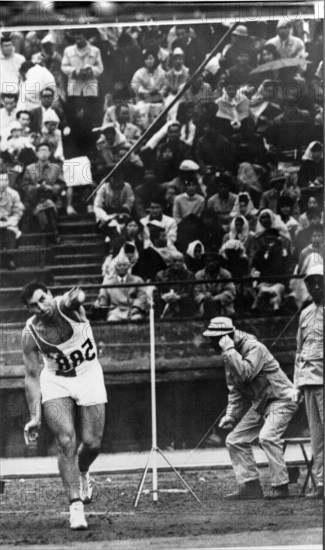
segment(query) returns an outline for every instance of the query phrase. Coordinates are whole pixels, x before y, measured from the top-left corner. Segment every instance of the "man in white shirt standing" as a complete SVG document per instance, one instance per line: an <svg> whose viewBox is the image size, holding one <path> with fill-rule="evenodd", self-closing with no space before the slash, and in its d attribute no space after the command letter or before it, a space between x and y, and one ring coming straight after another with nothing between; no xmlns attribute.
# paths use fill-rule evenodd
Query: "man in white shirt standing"
<svg viewBox="0 0 325 550"><path fill-rule="evenodd" d="M12 122L16 121L18 95L12 94L1 94L0 122L1 149L4 150L6 146L8 137L10 136L10 129Z"/></svg>
<svg viewBox="0 0 325 550"><path fill-rule="evenodd" d="M307 494L307 498L324 499L324 448L323 393L323 286L323 264L319 263L310 268L304 280L308 291L312 299L312 303L301 312L297 337L297 351L295 364L294 385L303 392L311 438L311 444L315 467L317 490Z"/></svg>
<svg viewBox="0 0 325 550"><path fill-rule="evenodd" d="M18 94L19 89L20 75L19 69L25 60L24 56L15 52L10 33L4 33L1 37L0 67L1 83L1 93Z"/></svg>

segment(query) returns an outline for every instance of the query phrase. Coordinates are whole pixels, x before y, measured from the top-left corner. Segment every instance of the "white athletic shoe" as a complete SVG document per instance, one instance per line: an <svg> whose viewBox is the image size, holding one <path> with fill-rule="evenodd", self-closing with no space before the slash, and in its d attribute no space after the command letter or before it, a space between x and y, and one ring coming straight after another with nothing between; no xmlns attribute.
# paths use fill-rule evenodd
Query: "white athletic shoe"
<svg viewBox="0 0 325 550"><path fill-rule="evenodd" d="M88 525L84 514L84 510L83 503L80 501L76 501L70 505L70 529L73 530L84 530L88 529Z"/></svg>
<svg viewBox="0 0 325 550"><path fill-rule="evenodd" d="M88 472L84 473L80 473L79 479L80 483L79 489L80 493L80 497L82 501L84 504L88 504L91 502L92 498L93 488L92 481Z"/></svg>

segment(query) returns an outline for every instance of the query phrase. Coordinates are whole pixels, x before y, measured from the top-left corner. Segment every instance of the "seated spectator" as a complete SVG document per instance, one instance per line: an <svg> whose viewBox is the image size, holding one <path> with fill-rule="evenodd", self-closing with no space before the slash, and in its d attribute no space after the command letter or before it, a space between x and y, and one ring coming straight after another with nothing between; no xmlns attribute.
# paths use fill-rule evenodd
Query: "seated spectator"
<svg viewBox="0 0 325 550"><path fill-rule="evenodd" d="M195 240L188 245L184 259L185 259L185 263L188 269L194 274L198 271L203 269L205 265L205 257L204 259L205 250L204 246L200 240Z"/></svg>
<svg viewBox="0 0 325 550"><path fill-rule="evenodd" d="M157 52L158 59L163 69L166 70L169 60L170 55L168 50L162 47L161 48L161 43L163 36L161 30L157 27L153 27L150 29L143 29L143 42L140 38L138 41L141 45L141 48L148 49L152 49Z"/></svg>
<svg viewBox="0 0 325 550"><path fill-rule="evenodd" d="M30 109L31 125L31 130L34 132L41 133L43 126L43 118L46 113L49 109L54 110L59 118L62 129L66 126L66 119L63 110L58 106L58 102L55 102L55 90L49 87L45 87L40 93L40 100L41 104L37 107L31 110Z"/></svg>
<svg viewBox="0 0 325 550"><path fill-rule="evenodd" d="M10 270L15 270L16 268L14 251L16 247L17 241L21 234L19 227L19 223L22 217L24 209L24 206L17 191L9 187L9 178L7 173L0 173L0 234L1 250L6 249L6 256L5 265Z"/></svg>
<svg viewBox="0 0 325 550"><path fill-rule="evenodd" d="M144 66L136 71L133 76L130 84L132 92L136 98L144 100L150 103L158 103L162 101L162 97L166 82L166 74L160 65L160 63L156 50L144 50L143 57Z"/></svg>
<svg viewBox="0 0 325 550"><path fill-rule="evenodd" d="M276 102L276 97L277 99L274 83L274 81L265 79L250 100L249 107L249 114L253 119L255 123L255 127L256 131L262 132L272 123L274 119L281 114L281 110L279 106Z"/></svg>
<svg viewBox="0 0 325 550"><path fill-rule="evenodd" d="M25 61L25 57L19 53L16 52L13 43L13 37L11 33L7 32L3 32L1 35L1 48L0 63L1 85L1 94L9 92L8 88L17 95L20 79L20 73L19 71L21 66Z"/></svg>
<svg viewBox="0 0 325 550"><path fill-rule="evenodd" d="M235 163L240 165L242 163L247 162L251 164L261 165L265 165L267 158L267 150L263 138L255 129L254 121L249 117L242 120L241 126L232 138L232 142L234 146Z"/></svg>
<svg viewBox="0 0 325 550"><path fill-rule="evenodd" d="M236 60L235 64L228 69L227 73L227 77L234 82L235 82L238 87L248 83L249 79L249 73L253 70L253 66L250 65L250 51L247 47L247 49L242 48L236 55Z"/></svg>
<svg viewBox="0 0 325 550"><path fill-rule="evenodd" d="M148 148L154 150L161 141L161 140L165 138L168 132L168 128L175 122L176 124L180 123L180 139L189 146L193 145L196 129L193 119L193 105L190 103L181 102L178 107L176 119L172 118L155 133L148 141L143 149L144 151Z"/></svg>
<svg viewBox="0 0 325 550"><path fill-rule="evenodd" d="M141 184L135 187L134 191L135 199L135 203L134 207L136 215L139 219L145 217L149 208L152 197L161 195L161 199L163 195L163 191L157 182L154 171L151 169L145 169Z"/></svg>
<svg viewBox="0 0 325 550"><path fill-rule="evenodd" d="M195 157L200 167L201 174L211 174L232 169L232 149L229 140L220 134L216 121L208 117L202 120L203 130L203 134L197 141L195 147Z"/></svg>
<svg viewBox="0 0 325 550"><path fill-rule="evenodd" d="M198 182L196 176L193 176L185 181L185 192L180 194L175 197L173 209L173 217L179 224L183 219L192 214L198 217L201 217L204 209L205 201L202 195L198 194Z"/></svg>
<svg viewBox="0 0 325 550"><path fill-rule="evenodd" d="M122 226L112 226L112 231L110 238L107 257L103 265L102 270L103 276L109 272L111 273L115 258L122 253L130 260L132 269L138 260L139 254L143 248L143 239L142 232L143 228L140 222L133 218L129 218L125 223L124 227ZM127 250L125 253L125 248L127 245Z"/></svg>
<svg viewBox="0 0 325 550"><path fill-rule="evenodd" d="M307 258L312 254L316 256L318 255L324 258L324 244L323 225L320 224L312 226L311 237L311 243L304 248L301 252L299 256L298 273L304 273L302 268L305 264Z"/></svg>
<svg viewBox="0 0 325 550"><path fill-rule="evenodd" d="M10 135L10 125L16 121L17 108L17 104L18 96L13 94L1 94L0 122L1 134L1 148L2 152L5 149L7 140Z"/></svg>
<svg viewBox="0 0 325 550"><path fill-rule="evenodd" d="M300 58L305 59L306 55L305 47L304 43L301 39L296 36L292 35L292 26L291 22L286 19L280 20L277 25L277 35L268 40L265 45L271 44L275 46L280 58Z"/></svg>
<svg viewBox="0 0 325 550"><path fill-rule="evenodd" d="M313 140L308 146L301 160L301 164L298 177L298 185L301 187L319 186L323 185L324 170L323 149L323 145L319 142Z"/></svg>
<svg viewBox="0 0 325 550"><path fill-rule="evenodd" d="M139 260L136 267L136 272L146 280L154 281L158 272L165 269L172 264L172 255L177 252L175 245L168 241L165 229L162 227L153 223L148 225L150 241L149 246L142 251L139 256Z"/></svg>
<svg viewBox="0 0 325 550"><path fill-rule="evenodd" d="M248 29L245 25L239 25L231 32L231 42L226 45L223 50L222 53L221 63L223 68L227 69L235 64L239 52L248 47L250 48L250 64L255 66L255 55L252 47L251 38Z"/></svg>
<svg viewBox="0 0 325 550"><path fill-rule="evenodd" d="M114 172L110 178L96 193L94 203L94 211L98 228L100 232L107 236L109 236L111 232L109 225L115 219L117 215L129 217L132 211L134 203L134 194L130 184L124 181L124 177L123 168L121 167Z"/></svg>
<svg viewBox="0 0 325 550"><path fill-rule="evenodd" d="M233 209L235 202L238 196L230 191L232 181L230 177L226 174L221 174L219 179L218 188L218 192L209 198L207 204L207 208L210 213L217 217L219 221L224 227L225 230L231 220L231 213Z"/></svg>
<svg viewBox="0 0 325 550"><path fill-rule="evenodd" d="M175 200L177 195L177 186L170 182L166 188L164 199L164 202L163 213L168 216L173 217L173 213Z"/></svg>
<svg viewBox="0 0 325 550"><path fill-rule="evenodd" d="M288 282L282 276L292 274L295 263L295 259L291 253L290 248L286 247L278 229L270 228L265 231L264 235L265 243L254 255L252 259L253 275L266 279L257 285L257 295L254 303L251 309L263 311L269 309L273 311L280 309L285 293L286 286L288 286ZM276 277L275 281L269 282L268 277Z"/></svg>
<svg viewBox="0 0 325 550"><path fill-rule="evenodd" d="M170 94L174 96L177 94L181 86L188 80L189 76L189 70L184 64L184 53L182 49L178 47L173 50L171 54L171 69L166 72L166 83L164 93L166 96Z"/></svg>
<svg viewBox="0 0 325 550"><path fill-rule="evenodd" d="M172 42L171 47L172 52L177 48L181 48L184 53L184 60L185 66L191 70L195 70L204 58L204 52L200 43L198 39L192 36L190 29L188 25L181 24L176 26L176 39Z"/></svg>
<svg viewBox="0 0 325 550"><path fill-rule="evenodd" d="M308 198L306 211L301 214L298 219L298 225L297 231L300 231L310 226L316 218L322 221L323 219L323 213L321 209L321 206L315 196L311 196Z"/></svg>
<svg viewBox="0 0 325 550"><path fill-rule="evenodd" d="M245 252L249 250L252 245L254 235L253 231L250 231L249 227L249 223L247 219L243 215L239 215L232 220L230 224L230 228L229 232L224 235L223 240L223 244L225 244L229 241L234 241L232 240L239 241L243 245Z"/></svg>
<svg viewBox="0 0 325 550"><path fill-rule="evenodd" d="M107 321L142 320L145 316L148 306L148 299L144 287L138 287L132 286L130 287L108 288L101 288L99 294L98 299L95 304L95 307L108 307ZM131 284L139 284L143 283L143 279L135 275L129 274L130 263L127 258L123 257L118 259L115 265L115 274L104 277L102 285Z"/></svg>
<svg viewBox="0 0 325 550"><path fill-rule="evenodd" d="M97 155L95 173L97 173L98 179L102 179L103 176L107 174L108 169L115 164L118 151L120 147L126 143L126 139L114 123L107 123L101 127L96 127L92 129L92 133L99 134L99 136L96 142Z"/></svg>
<svg viewBox="0 0 325 550"><path fill-rule="evenodd" d="M311 237L313 233L315 227L322 223L323 219L323 214L320 213L319 209L311 207L306 212L309 225L303 229L298 228L295 237L295 244L298 251L302 251L311 241Z"/></svg>
<svg viewBox="0 0 325 550"><path fill-rule="evenodd" d="M281 114L280 114L274 118L273 123L275 126L280 125L294 123L306 123L306 125L310 125L312 122L312 118L310 112L307 110L298 108L297 103L297 99L295 96L296 92L289 89L286 93L286 97L282 101L280 106L281 108Z"/></svg>
<svg viewBox="0 0 325 550"><path fill-rule="evenodd" d="M206 282L198 282L194 287L194 299L195 303L198 308L200 316L210 318L219 315L224 315L231 316L235 313L234 308L234 302L236 295L235 285L231 280L231 275L228 271L221 267L223 261L223 257L215 252L207 251L205 255L205 267L194 275L196 280L206 280Z"/></svg>
<svg viewBox="0 0 325 550"><path fill-rule="evenodd" d="M3 150L6 151L12 156L12 158L18 161L18 159L22 152L26 149L31 149L32 147L29 137L24 136L22 135L23 129L21 125L18 121L13 121L10 126L9 130L10 134L7 140L6 145Z"/></svg>
<svg viewBox="0 0 325 550"><path fill-rule="evenodd" d="M203 81L204 77L202 73L200 73L192 80L190 85L188 89L184 92L182 100L187 103L192 103L195 108L197 109L200 114L204 114L204 107L205 105L214 103L216 97L216 93L212 91L211 85ZM189 71L190 78L193 74L195 69Z"/></svg>
<svg viewBox="0 0 325 550"><path fill-rule="evenodd" d="M168 125L167 136L157 147L156 160L157 165L156 168L156 173L159 178L159 181L164 182L169 181L178 175L179 165L186 159L191 159L192 156L191 147L181 140L181 127L179 121L173 121ZM163 167L160 161L167 148L172 152L170 167L168 177L171 179L166 179L166 176L161 175L160 172Z"/></svg>
<svg viewBox="0 0 325 550"><path fill-rule="evenodd" d="M20 123L22 130L22 136L25 137L29 137L30 133L31 123L31 119L30 112L25 110L19 110L21 111L17 112L16 117L17 121Z"/></svg>
<svg viewBox="0 0 325 550"><path fill-rule="evenodd" d="M156 282L165 283L163 286L158 286L156 292L156 308L157 314L161 317L187 317L193 314L193 286L185 283L193 280L193 274L187 268L184 262L184 255L178 251L172 254L170 267L158 272L156 278ZM184 285L173 284L174 281L183 281Z"/></svg>
<svg viewBox="0 0 325 550"><path fill-rule="evenodd" d="M281 236L285 239L290 240L290 235L288 230L286 226L282 221L278 215L270 209L265 208L260 210L258 215L256 228L255 231L255 239L263 238L263 233L264 235L265 230L272 228L278 229Z"/></svg>
<svg viewBox="0 0 325 550"><path fill-rule="evenodd" d="M278 209L278 203L281 196L285 196L284 186L286 182L286 177L283 172L277 172L271 176L270 183L271 188L263 193L261 197L259 206L260 210L269 209L276 213ZM294 216L298 216L300 211L298 201L293 199L292 213Z"/></svg>
<svg viewBox="0 0 325 550"><path fill-rule="evenodd" d="M217 119L223 119L229 122L228 136L235 130L239 129L243 120L249 116L249 100L241 90L237 88L236 81L232 78L228 77L224 84L222 96L215 101L218 107L217 115Z"/></svg>
<svg viewBox="0 0 325 550"><path fill-rule="evenodd" d="M152 197L149 208L149 214L146 216L140 219L140 221L144 228L144 247L146 248L152 244L150 241L150 232L148 228L149 223L154 225L165 230L168 244L173 244L176 242L177 234L177 224L173 217L166 216L163 212L163 205L162 200L160 196Z"/></svg>
<svg viewBox="0 0 325 550"><path fill-rule="evenodd" d="M299 224L297 220L292 216L294 201L291 197L283 195L279 197L277 208L277 213L280 217L280 219L284 222L287 227L290 234L291 240L294 241L294 237Z"/></svg>
<svg viewBox="0 0 325 550"><path fill-rule="evenodd" d="M164 187L176 178L178 174L178 160L176 154L173 150L172 146L167 143L164 143L159 146L159 150L154 166L154 170L155 176L158 182Z"/></svg>
<svg viewBox="0 0 325 550"><path fill-rule="evenodd" d="M284 173L286 177L286 181L283 190L283 194L290 197L299 204L301 197L302 192L298 184L298 179L299 165L294 164L284 168ZM297 217L297 214L294 216Z"/></svg>
<svg viewBox="0 0 325 550"><path fill-rule="evenodd" d="M56 49L56 44L55 39L51 33L49 33L41 40L41 49L42 63L45 68L49 70L54 77L56 84L56 90L63 102L66 100L66 77L63 73L61 69L62 61L62 57L60 53Z"/></svg>
<svg viewBox="0 0 325 550"><path fill-rule="evenodd" d="M18 111L21 110L28 110L30 111L41 106L41 93L44 89L49 87L55 90L56 84L53 76L41 63L41 59L37 59L35 63L31 61L26 61L20 66L21 82L19 86L19 98L17 106Z"/></svg>
<svg viewBox="0 0 325 550"><path fill-rule="evenodd" d="M55 111L51 109L48 109L45 114L43 118L43 128L41 134L41 138L43 142L49 143L53 153L52 152L54 161L64 162L65 158L64 155L61 130L58 129L60 120Z"/></svg>
<svg viewBox="0 0 325 550"><path fill-rule="evenodd" d="M106 258L102 266L102 273L103 277L110 276L114 275L116 262L117 263L120 258L127 258L130 263L129 272L137 275L135 266L136 266L139 259L139 253L134 243L130 242L125 242L121 247L115 257L113 254L109 254Z"/></svg>
<svg viewBox="0 0 325 550"><path fill-rule="evenodd" d="M248 222L251 229L255 228L258 210L255 208L249 192L245 191L241 191L243 192L239 192L231 213L231 217L233 218L237 216L241 216L245 217Z"/></svg>
<svg viewBox="0 0 325 550"><path fill-rule="evenodd" d="M62 208L62 198L65 191L65 185L63 179L62 171L58 164L52 163L49 161L51 154L51 149L49 144L45 142L40 142L36 148L36 154L39 161L27 166L23 179L22 188L28 192L29 189L40 184L44 184L51 188L54 195L54 199L57 204L58 208Z"/></svg>
<svg viewBox="0 0 325 550"><path fill-rule="evenodd" d="M238 279L242 279L245 277L249 277L250 273L250 264L243 243L237 240L230 239L226 241L220 250L220 252L224 259L223 267L230 273L233 278ZM234 305L235 311L241 310L246 311L251 307L253 300L253 290L250 282L243 285L240 281L235 281L236 293L236 297Z"/></svg>
<svg viewBox="0 0 325 550"><path fill-rule="evenodd" d="M132 145L137 142L141 135L141 130L134 124L130 122L130 112L128 104L124 103L121 103L116 106L116 119L117 123L116 126L123 135L128 143Z"/></svg>

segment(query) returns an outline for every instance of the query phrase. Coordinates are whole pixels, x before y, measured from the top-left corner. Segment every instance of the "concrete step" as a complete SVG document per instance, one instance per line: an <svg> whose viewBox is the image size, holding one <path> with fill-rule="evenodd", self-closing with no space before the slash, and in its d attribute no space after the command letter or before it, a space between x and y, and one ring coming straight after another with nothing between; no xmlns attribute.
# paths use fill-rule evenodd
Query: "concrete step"
<svg viewBox="0 0 325 550"><path fill-rule="evenodd" d="M60 235L66 234L70 234L70 233L79 235L83 233L97 233L96 225L94 221L90 220L74 221L71 220L63 222L60 221L59 225L59 229Z"/></svg>
<svg viewBox="0 0 325 550"><path fill-rule="evenodd" d="M60 275L64 276L67 275L75 275L76 277L81 276L93 274L94 275L101 275L101 269L102 265L99 261L95 263L92 263L68 265L55 265L51 266L52 271L54 276L56 277Z"/></svg>
<svg viewBox="0 0 325 550"><path fill-rule="evenodd" d="M93 254L85 252L84 254L72 254L74 253L66 254L60 254L56 255L56 263L61 265L61 266L65 265L71 267L77 265L90 264L99 263L101 266L104 261L104 254L93 253Z"/></svg>
<svg viewBox="0 0 325 550"><path fill-rule="evenodd" d="M47 247L34 245L35 246L21 246L17 249L9 252L14 254L14 260L18 268L38 266L44 267L53 262L54 256L53 249ZM7 251L0 251L0 268L6 269L7 255Z"/></svg>
<svg viewBox="0 0 325 550"><path fill-rule="evenodd" d="M62 244L66 244L73 243L81 244L85 242L90 243L96 243L103 244L104 241L102 236L99 233L95 232L93 233L66 233L60 236L62 239Z"/></svg>
<svg viewBox="0 0 325 550"><path fill-rule="evenodd" d="M87 274L79 275L81 274L66 275L62 274L60 275L56 275L54 279L54 285L59 286L69 287L77 285L100 285L103 278L101 272L98 274Z"/></svg>
<svg viewBox="0 0 325 550"><path fill-rule="evenodd" d="M53 284L54 280L51 268L47 267L43 268L37 267L25 267L23 268L19 268L15 271L11 271L4 269L0 269L0 279L2 288L11 287L22 287L29 283L33 280L36 279L43 282L48 285Z"/></svg>
<svg viewBox="0 0 325 550"><path fill-rule="evenodd" d="M104 243L100 241L98 242L94 241L72 242L66 242L65 238L62 244L54 246L54 252L57 259L63 255L80 254L86 255L91 254L100 254L103 258L105 251Z"/></svg>

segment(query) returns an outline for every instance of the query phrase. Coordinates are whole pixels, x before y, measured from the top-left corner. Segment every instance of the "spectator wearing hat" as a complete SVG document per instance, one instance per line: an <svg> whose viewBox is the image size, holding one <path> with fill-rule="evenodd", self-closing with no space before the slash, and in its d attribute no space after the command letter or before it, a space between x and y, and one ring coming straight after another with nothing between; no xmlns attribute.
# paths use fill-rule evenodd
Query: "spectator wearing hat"
<svg viewBox="0 0 325 550"><path fill-rule="evenodd" d="M270 184L271 188L263 193L260 200L259 209L269 209L276 213L277 213L278 209L278 204L279 198L285 194L283 190L287 178L283 172L278 172L273 174L270 180ZM297 199L293 199L292 214L294 217L299 216L300 211L299 206Z"/></svg>
<svg viewBox="0 0 325 550"><path fill-rule="evenodd" d="M144 317L148 308L148 299L144 287L128 286L129 287L101 288L95 306L96 307L108 308L107 317L108 322L116 321L137 320L142 320ZM143 283L143 278L129 273L130 263L127 257L122 256L117 258L114 268L114 273L104 277L102 284L111 286L121 284L125 284L130 285Z"/></svg>
<svg viewBox="0 0 325 550"><path fill-rule="evenodd" d="M177 234L177 224L175 219L169 216L163 215L163 202L160 194L157 196L153 196L151 199L150 204L148 209L149 213L148 215L140 219L140 221L144 228L144 247L147 248L150 244L150 233L148 225L153 224L156 226L165 230L168 244L173 244L176 242Z"/></svg>
<svg viewBox="0 0 325 550"><path fill-rule="evenodd" d="M22 217L25 208L21 200L18 192L9 186L9 177L7 173L0 173L0 236L1 248L6 250L6 267L10 270L15 270L16 268L14 258L17 239L21 236L21 232L19 228L19 223Z"/></svg>
<svg viewBox="0 0 325 550"><path fill-rule="evenodd" d="M198 194L198 183L196 175L189 177L184 181L185 188L185 192L180 194L175 197L173 208L173 217L178 224L189 215L193 215L197 217L201 217L203 213L205 203L205 199L202 195Z"/></svg>
<svg viewBox="0 0 325 550"><path fill-rule="evenodd" d="M12 41L11 34L6 32L1 35L0 69L1 79L1 94L12 93L18 94L19 88L19 84L21 79L20 70L21 65L26 61L25 57L19 53L16 53Z"/></svg>
<svg viewBox="0 0 325 550"><path fill-rule="evenodd" d="M176 48L181 48L184 53L184 62L185 66L191 70L195 70L203 60L204 56L204 52L199 40L191 35L189 26L184 24L176 25L176 34L177 38L172 42L171 49L172 53Z"/></svg>
<svg viewBox="0 0 325 550"><path fill-rule="evenodd" d="M235 285L231 280L231 274L221 266L224 260L222 256L216 252L208 250L205 254L205 267L194 275L197 281L206 281L204 282L198 282L194 287L194 300L199 312L200 317L207 317L218 314L231 315L235 314L234 306L234 302L236 295L236 290Z"/></svg>
<svg viewBox="0 0 325 550"><path fill-rule="evenodd" d="M19 87L19 98L17 106L18 110L31 110L35 109L41 105L41 92L46 88L56 89L56 85L54 77L51 72L42 65L42 60L39 56L33 61L25 61L20 67L21 81Z"/></svg>
<svg viewBox="0 0 325 550"><path fill-rule="evenodd" d="M281 58L300 58L305 59L306 55L305 47L304 43L301 39L297 37L292 34L292 24L287 20L283 19L278 22L277 27L277 35L273 37L266 42L266 45L274 45L277 51Z"/></svg>
<svg viewBox="0 0 325 550"><path fill-rule="evenodd" d="M189 69L184 64L184 54L183 50L179 46L172 51L171 56L171 69L166 72L166 84L164 92L164 95L168 96L169 94L173 95L177 94L181 86L188 80L189 76Z"/></svg>
<svg viewBox="0 0 325 550"><path fill-rule="evenodd" d="M193 280L193 273L188 270L184 261L184 255L176 250L171 256L171 265L164 270L158 272L156 276L156 282L166 284L157 287L157 308L158 314L162 317L187 317L193 314L193 286L186 283ZM175 281L181 281L185 284L173 284Z"/></svg>
<svg viewBox="0 0 325 550"><path fill-rule="evenodd" d="M218 317L211 320L207 330L203 333L217 354L221 353L224 365L228 390L228 402L225 414L219 423L219 427L230 431L226 439L226 444L232 463L238 487L234 493L225 494L228 500L263 499L263 491L260 481L258 468L253 454L252 445L257 438L267 457L269 463L271 479L271 498L289 498L289 478L283 451L282 436L297 408L297 404L292 401L295 391L292 383L281 369L279 364L266 347L251 334L237 330L230 318Z"/></svg>
<svg viewBox="0 0 325 550"><path fill-rule="evenodd" d="M316 264L308 271L304 281L312 301L310 305L303 310L300 316L297 337L297 350L295 363L294 384L303 394L307 415L311 438L312 452L314 460L317 488L305 496L312 498L324 499L324 428L323 405L323 303L323 264Z"/></svg>
<svg viewBox="0 0 325 550"><path fill-rule="evenodd" d="M23 129L20 123L16 119L16 121L11 122L9 129L9 136L3 149L11 155L13 159L17 161L21 153L26 149L31 149L32 147L29 137L23 136Z"/></svg>
<svg viewBox="0 0 325 550"><path fill-rule="evenodd" d="M237 60L238 53L243 49L247 50L249 47L250 59L250 65L255 66L256 64L256 56L254 53L253 48L251 48L251 38L245 25L238 25L231 34L231 42L225 46L222 52L222 56L220 62L221 65L224 69L228 69L236 64Z"/></svg>

